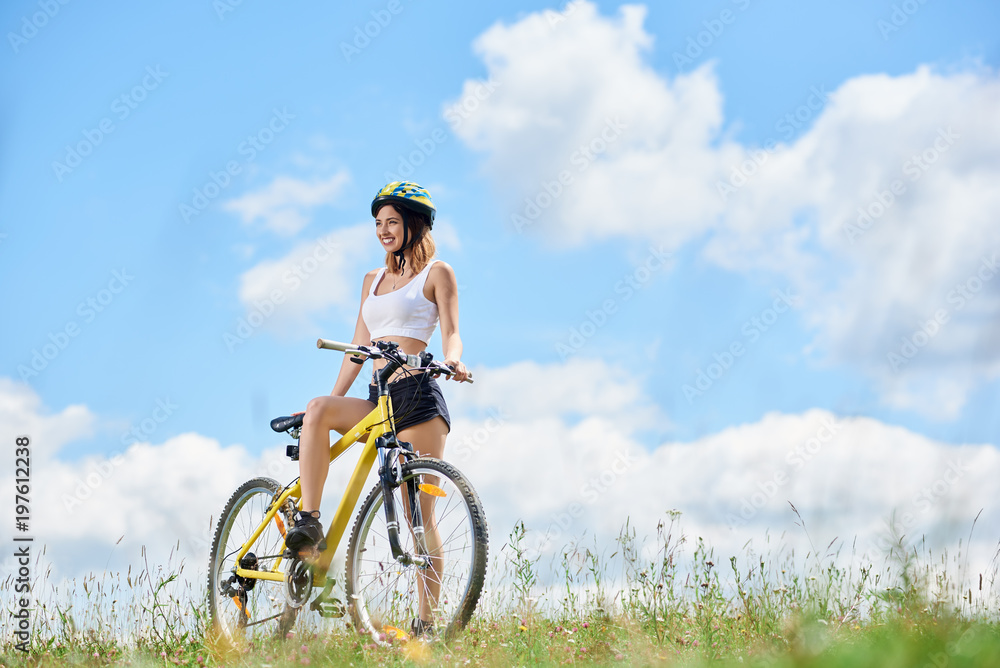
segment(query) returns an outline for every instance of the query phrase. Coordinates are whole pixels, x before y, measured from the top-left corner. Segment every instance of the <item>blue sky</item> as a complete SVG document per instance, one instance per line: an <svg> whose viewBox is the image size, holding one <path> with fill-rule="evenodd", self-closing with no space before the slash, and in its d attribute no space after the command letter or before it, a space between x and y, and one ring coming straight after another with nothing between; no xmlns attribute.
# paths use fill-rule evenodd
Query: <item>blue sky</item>
<svg viewBox="0 0 1000 668"><path fill-rule="evenodd" d="M834 203L851 212L873 200L909 154L899 146L929 147L941 125L955 122L962 137L941 163L971 184L998 169L996 124L990 122L1000 48L1000 7L990 2L908 2L909 15L890 2L795 3L771 2L651 3L633 24L617 2L562 6L531 2L474 4L361 2L344 5L244 2L226 11L208 0L157 6L120 2L64 5L34 33L22 31L41 5L14 1L0 9L8 44L0 63L4 116L0 165L0 306L5 314L0 372L18 396L36 396L42 418L82 404L94 419L63 442L57 459L70 463L123 450L136 426L153 445L191 432L257 454L281 444L266 423L331 390L341 359L313 347L317 335L346 341L352 335L363 273L381 263L368 212L371 197L416 151L420 162L410 178L430 188L440 213L439 254L459 277L464 360L488 387L491 373L527 361L550 371L523 382L566 383L560 349L608 298L615 308L569 357L624 368L656 417L634 436L650 452L665 442L690 442L779 413L799 416L813 409L876 421L943 444L997 444L998 351L994 343L1000 282L986 283L973 311L957 314L899 376L886 372L885 356L940 306L947 288L975 272L980 257L1000 249L995 231L973 220L974 236L935 247L968 251L930 259L905 236L922 234L904 197L886 219L899 229L898 263L883 271L874 233L858 241L861 259L828 242ZM566 163L562 149L602 127L602 115L659 109L672 121L630 117L622 135L522 234L511 220ZM744 157L773 139L782 146L747 187L725 202L656 180L671 170L700 179L709 196ZM967 225L943 170L935 168L911 188L912 207L945 214L949 229ZM314 251L322 237L340 249L297 289L274 278ZM289 300L235 346L225 342L275 284ZM983 112L967 119L920 102L897 110L911 87L938 101L949 84L969 93L957 106ZM683 389L735 342L747 349L704 393L689 400ZM875 137L900 132L900 143L840 154L881 113L893 116ZM745 324L765 314L779 289L801 300L751 342ZM591 28L609 36L608 72L573 54ZM670 255L670 265L650 271L627 298L614 287L648 261L653 248ZM871 182L839 200L812 191L870 171ZM211 183L224 184L196 216L181 210ZM355 53L343 47L380 16L384 24ZM70 171L58 166L80 142L96 144ZM67 342L37 373L29 372L34 353ZM942 262L922 303L917 274ZM587 413L564 404L555 409L570 429ZM446 109L464 102L474 109L456 125ZM160 401L174 406L165 420L149 421ZM816 90L834 96L808 108ZM803 197L776 211L771 201ZM495 78L496 93L475 94ZM528 81L534 63L543 84ZM458 403L465 388L448 387Z"/></svg>

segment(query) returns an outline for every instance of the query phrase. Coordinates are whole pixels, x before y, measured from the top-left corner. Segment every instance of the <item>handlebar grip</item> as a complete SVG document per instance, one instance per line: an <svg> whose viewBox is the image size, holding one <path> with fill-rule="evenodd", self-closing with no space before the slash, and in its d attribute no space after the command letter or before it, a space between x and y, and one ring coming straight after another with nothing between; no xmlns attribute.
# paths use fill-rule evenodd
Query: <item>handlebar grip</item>
<svg viewBox="0 0 1000 668"><path fill-rule="evenodd" d="M321 338L317 340L317 348L333 350L344 352L359 352L358 348L352 344L347 344Z"/></svg>
<svg viewBox="0 0 1000 668"><path fill-rule="evenodd" d="M473 384L474 382L473 378L470 376L463 381L461 382L466 382L470 384ZM445 373L450 376L454 374L453 370L452 372L443 372L441 373Z"/></svg>

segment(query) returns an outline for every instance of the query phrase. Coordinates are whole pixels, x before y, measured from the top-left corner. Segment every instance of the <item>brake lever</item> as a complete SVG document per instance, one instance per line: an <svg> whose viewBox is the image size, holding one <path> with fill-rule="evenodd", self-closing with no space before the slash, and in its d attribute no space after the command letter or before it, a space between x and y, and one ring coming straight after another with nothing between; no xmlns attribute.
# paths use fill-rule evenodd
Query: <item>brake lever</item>
<svg viewBox="0 0 1000 668"><path fill-rule="evenodd" d="M442 363L436 363L441 366L432 366L420 367L418 368L429 373L435 378L441 374L452 375L455 373L454 368L449 365L445 365ZM471 384L475 381L470 377L465 380L460 382L467 382Z"/></svg>

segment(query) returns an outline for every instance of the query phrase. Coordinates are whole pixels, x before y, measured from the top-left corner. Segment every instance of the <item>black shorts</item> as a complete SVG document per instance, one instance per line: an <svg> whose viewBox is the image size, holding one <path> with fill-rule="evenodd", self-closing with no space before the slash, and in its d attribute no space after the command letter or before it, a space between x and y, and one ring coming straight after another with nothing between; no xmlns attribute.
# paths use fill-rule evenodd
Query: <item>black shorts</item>
<svg viewBox="0 0 1000 668"><path fill-rule="evenodd" d="M444 419L450 433L450 417L441 388L435 379L425 372L411 376L405 376L389 384L389 392L392 401L394 420L398 432L407 428L440 416ZM378 400L376 385L370 385L368 400L375 404Z"/></svg>

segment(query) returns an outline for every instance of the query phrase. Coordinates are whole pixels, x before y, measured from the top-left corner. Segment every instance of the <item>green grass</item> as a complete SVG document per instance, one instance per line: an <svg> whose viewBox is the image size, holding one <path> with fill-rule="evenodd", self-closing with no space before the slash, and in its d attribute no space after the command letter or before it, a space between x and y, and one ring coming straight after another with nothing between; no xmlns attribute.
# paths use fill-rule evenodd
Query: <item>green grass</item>
<svg viewBox="0 0 1000 668"><path fill-rule="evenodd" d="M95 575L54 588L36 609L31 650L27 655L13 649L9 614L0 623L3 634L0 661L4 666L103 665L160 666L443 665L466 666L557 665L623 665L815 667L923 667L1000 666L1000 604L993 589L996 569L989 573L965 573L962 551L950 557L903 545L902 541L876 564L857 556L811 551L800 559L791 551L760 555L747 546L739 555L721 556L699 540L691 547L678 531L675 513L658 526L654 541L639 541L629 524L606 550L568 544L547 566L525 549L525 528L515 527L492 567L490 584L473 621L462 635L451 643L394 642L378 646L340 622L317 626L314 620L300 620L293 637L224 653L207 640L204 592L184 583L184 565L167 564L135 573ZM9 580L0 584L5 609L10 612L13 597ZM40 576L33 587L36 593L47 584Z"/></svg>

